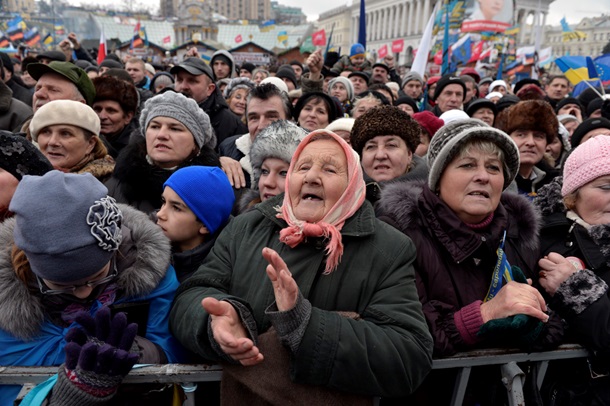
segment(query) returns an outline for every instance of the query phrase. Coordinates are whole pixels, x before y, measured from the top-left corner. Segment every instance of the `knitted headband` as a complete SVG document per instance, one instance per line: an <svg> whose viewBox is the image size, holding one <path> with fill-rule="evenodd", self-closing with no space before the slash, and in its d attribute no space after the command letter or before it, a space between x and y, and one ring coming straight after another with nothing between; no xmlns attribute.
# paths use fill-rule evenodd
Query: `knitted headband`
<svg viewBox="0 0 610 406"><path fill-rule="evenodd" d="M145 135L146 131L152 119L159 116L172 118L178 121L186 127L192 134L198 147L202 148L205 144L215 148L216 141L216 137L211 125L209 116L199 107L195 101L179 93L173 92L165 92L165 93L155 96L147 100L141 113L139 122L142 130L142 135Z"/></svg>

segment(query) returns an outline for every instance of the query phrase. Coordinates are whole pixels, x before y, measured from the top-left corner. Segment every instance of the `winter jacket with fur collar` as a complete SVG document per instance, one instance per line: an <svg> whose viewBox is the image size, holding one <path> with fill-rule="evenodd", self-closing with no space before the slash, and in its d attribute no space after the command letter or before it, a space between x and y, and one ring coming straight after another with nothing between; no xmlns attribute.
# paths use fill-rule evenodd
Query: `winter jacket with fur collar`
<svg viewBox="0 0 610 406"><path fill-rule="evenodd" d="M454 320L454 313L467 311L472 306L472 316L480 316L480 310L476 303L484 299L488 290L497 258L496 251L500 244L504 231L506 231L505 251L510 264L518 266L528 278L538 279L534 272L538 256L538 231L539 217L532 204L523 197L509 193L503 193L498 207L495 211L493 221L487 229L476 231L466 226L447 205L442 202L423 182L400 182L389 185L382 190L382 196L377 206L378 217L392 224L412 239L417 248L416 279L420 298L429 327L435 340L435 355L444 356L482 346L494 346L494 342L469 342L458 329Z"/></svg>
<svg viewBox="0 0 610 406"><path fill-rule="evenodd" d="M169 362L185 362L184 351L168 330L169 309L178 285L174 270L170 265L170 244L159 228L142 213L128 206L120 205L123 215L123 240L115 259L119 276L91 303L77 303L55 295L51 302L43 298L34 279L28 287L17 277L11 261L11 251L14 244L13 237L14 219L9 219L0 225L0 306L3 310L0 314L0 365L45 366L61 365L64 360L64 338L69 329L74 326L74 322L58 316L60 310L64 316L73 314L80 309L89 311L92 316L103 305L127 305L131 303L147 303L148 314L145 338L163 350ZM20 387L3 386L0 390L0 405L11 404Z"/></svg>
<svg viewBox="0 0 610 406"><path fill-rule="evenodd" d="M164 182L179 168L196 165L207 166L221 166L218 157L215 152L208 147L203 147L199 155L183 163L174 169L165 169L149 164L146 158L146 141L144 137L132 137L131 143L125 147L117 159L113 176L105 183L109 190L108 194L116 199L120 203L128 204L148 214L160 208Z"/></svg>
<svg viewBox="0 0 610 406"><path fill-rule="evenodd" d="M551 252L559 253L565 257L572 256L580 258L585 263L585 269L575 273L562 283L552 299L551 305L565 318L571 331L579 342L594 350L610 355L610 326L607 322L610 318L610 292L607 287L610 282L610 224L597 225L587 229L566 217L566 211L561 193L562 178L558 177L541 189L535 201L543 216L543 226L541 230L541 256L547 255Z"/></svg>

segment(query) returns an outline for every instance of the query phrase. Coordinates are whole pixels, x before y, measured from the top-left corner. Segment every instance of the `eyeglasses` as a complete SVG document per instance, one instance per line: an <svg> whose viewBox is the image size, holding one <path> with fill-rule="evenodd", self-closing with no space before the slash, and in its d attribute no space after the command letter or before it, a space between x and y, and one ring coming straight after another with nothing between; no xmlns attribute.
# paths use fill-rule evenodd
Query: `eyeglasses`
<svg viewBox="0 0 610 406"><path fill-rule="evenodd" d="M52 295L69 294L73 294L80 288L84 287L93 288L100 285L107 283L111 281L117 277L118 273L116 266L116 262L112 259L112 269L110 273L106 276L97 280L89 281L79 285L74 285L59 289L50 289L38 275L36 276L40 291L44 295Z"/></svg>

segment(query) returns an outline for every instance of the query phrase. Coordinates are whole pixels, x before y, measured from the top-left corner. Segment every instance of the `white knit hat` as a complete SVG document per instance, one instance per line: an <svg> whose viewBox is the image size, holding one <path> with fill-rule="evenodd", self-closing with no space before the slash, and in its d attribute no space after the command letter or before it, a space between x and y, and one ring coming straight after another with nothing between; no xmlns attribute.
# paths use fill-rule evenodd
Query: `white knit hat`
<svg viewBox="0 0 610 406"><path fill-rule="evenodd" d="M329 124L325 129L333 132L337 132L335 131L340 130L346 131L351 133L355 120L354 118L340 118L336 120L335 120Z"/></svg>
<svg viewBox="0 0 610 406"><path fill-rule="evenodd" d="M93 109L86 104L80 102L69 100L55 100L44 105L38 109L32 118L29 128L33 140L37 141L39 132L44 128L51 125L70 125L85 129L97 136L100 131L100 119Z"/></svg>
<svg viewBox="0 0 610 406"><path fill-rule="evenodd" d="M270 83L274 85L286 93L288 93L288 88L284 81L281 79L277 77L267 77L260 82L261 85L266 83Z"/></svg>

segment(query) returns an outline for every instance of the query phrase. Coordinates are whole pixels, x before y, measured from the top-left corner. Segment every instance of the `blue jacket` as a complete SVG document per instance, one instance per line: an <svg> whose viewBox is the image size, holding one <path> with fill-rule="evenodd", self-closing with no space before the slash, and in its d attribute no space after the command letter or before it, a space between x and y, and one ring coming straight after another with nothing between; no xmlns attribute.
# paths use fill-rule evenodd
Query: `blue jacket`
<svg viewBox="0 0 610 406"><path fill-rule="evenodd" d="M186 352L169 332L168 321L170 308L178 283L173 267L169 264L171 251L169 242L158 227L148 219L146 215L126 205L120 205L123 215L123 240L116 256L118 276L93 303L84 305L64 303L69 306L62 311L62 315L73 314L81 307L92 315L103 305L117 305L123 303L148 302L148 316L144 338L162 348L169 362L186 362ZM0 306L3 310L0 316L0 365L41 366L61 365L64 361L65 334L76 323L58 321L57 313L46 306L35 282L29 289L16 275L11 262L11 250L13 246L13 235L14 219L9 219L0 225L0 291ZM19 390L19 386L0 386L0 405L11 405Z"/></svg>

